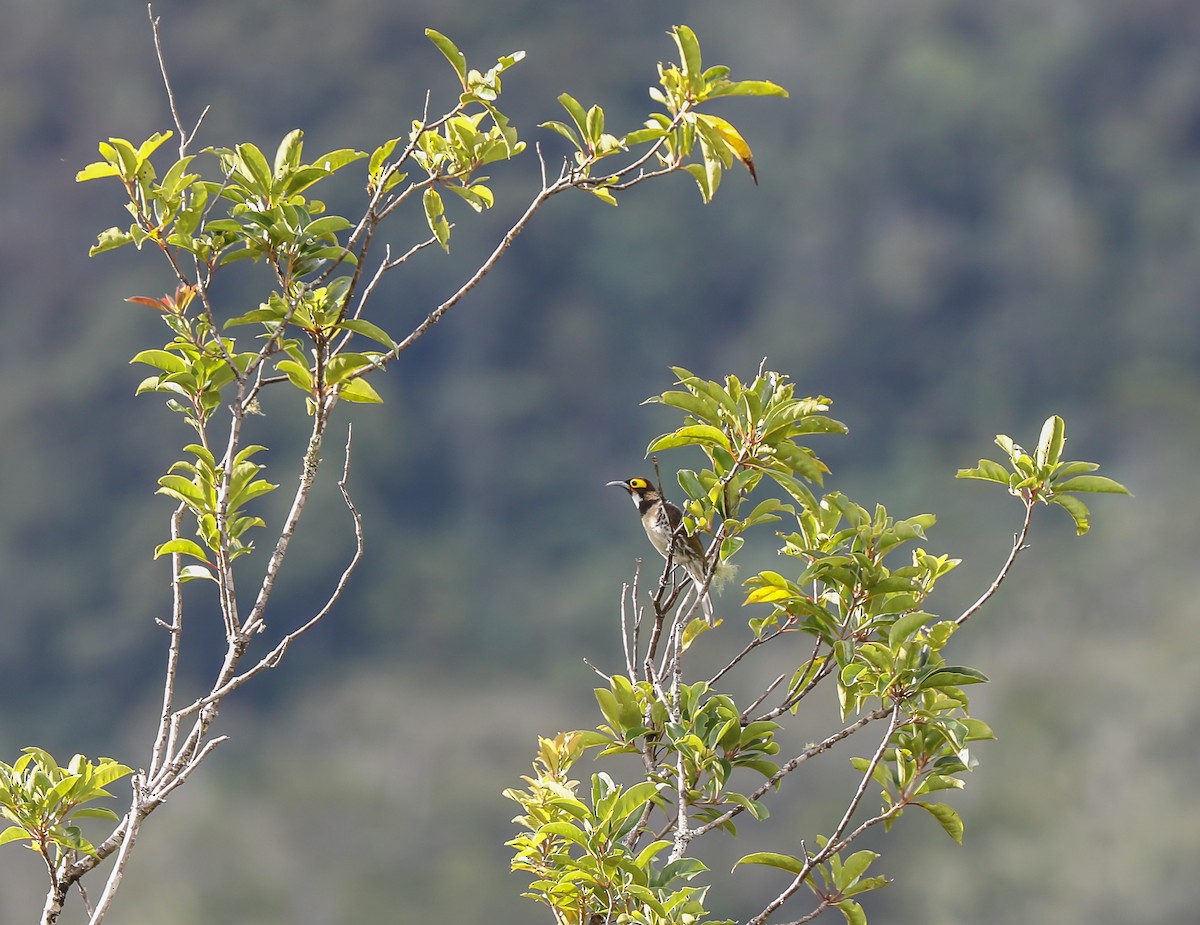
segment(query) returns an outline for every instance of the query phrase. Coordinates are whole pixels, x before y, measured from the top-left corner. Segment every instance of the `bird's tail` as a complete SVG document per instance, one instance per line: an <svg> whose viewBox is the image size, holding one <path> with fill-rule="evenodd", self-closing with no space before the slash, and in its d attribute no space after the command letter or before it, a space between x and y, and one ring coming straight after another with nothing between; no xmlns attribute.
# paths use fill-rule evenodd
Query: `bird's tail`
<svg viewBox="0 0 1200 925"><path fill-rule="evenodd" d="M703 613L710 626L715 624L715 616L712 598L713 591L719 594L725 585L735 577L738 568L736 564L721 559L717 564L707 588L699 601ZM694 572L688 571L697 590L704 586L706 574L698 569Z"/></svg>

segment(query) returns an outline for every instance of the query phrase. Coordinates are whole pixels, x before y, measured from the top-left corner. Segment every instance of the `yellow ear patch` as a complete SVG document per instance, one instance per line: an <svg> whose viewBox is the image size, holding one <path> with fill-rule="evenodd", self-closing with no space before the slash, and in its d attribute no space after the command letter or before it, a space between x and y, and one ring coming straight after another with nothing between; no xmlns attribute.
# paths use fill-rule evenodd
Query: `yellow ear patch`
<svg viewBox="0 0 1200 925"><path fill-rule="evenodd" d="M649 482L640 477L630 478L628 483L631 488L640 490L649 488L650 486Z"/></svg>

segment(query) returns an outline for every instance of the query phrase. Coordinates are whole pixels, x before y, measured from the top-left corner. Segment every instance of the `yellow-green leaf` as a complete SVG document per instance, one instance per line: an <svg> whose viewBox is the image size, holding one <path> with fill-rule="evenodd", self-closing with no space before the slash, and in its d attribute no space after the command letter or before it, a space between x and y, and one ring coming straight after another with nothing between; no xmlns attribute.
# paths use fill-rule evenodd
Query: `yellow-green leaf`
<svg viewBox="0 0 1200 925"><path fill-rule="evenodd" d="M465 57L457 47L449 38L433 29L426 29L425 34L443 54L455 70L458 76L463 89L467 89L467 69Z"/></svg>
<svg viewBox="0 0 1200 925"><path fill-rule="evenodd" d="M373 387L364 378L357 378L341 385L338 392L340 397L350 402L369 403L382 403L382 399Z"/></svg>

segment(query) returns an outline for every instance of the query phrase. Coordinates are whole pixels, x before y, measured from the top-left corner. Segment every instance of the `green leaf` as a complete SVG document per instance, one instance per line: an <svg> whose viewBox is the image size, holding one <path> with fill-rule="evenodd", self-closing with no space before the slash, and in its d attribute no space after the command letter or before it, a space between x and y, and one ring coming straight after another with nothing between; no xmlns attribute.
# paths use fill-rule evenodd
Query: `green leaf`
<svg viewBox="0 0 1200 925"><path fill-rule="evenodd" d="M372 177L376 177L381 173L383 166L394 150L400 139L397 137L388 140L374 150L370 157L368 164L368 175Z"/></svg>
<svg viewBox="0 0 1200 925"><path fill-rule="evenodd" d="M426 187L423 196L423 203L428 225L434 236L445 252L449 252L448 242L450 237L451 228L444 214L444 204L439 193L431 187Z"/></svg>
<svg viewBox="0 0 1200 925"><path fill-rule="evenodd" d="M1040 435L1035 457L1038 467L1058 465L1065 440L1065 425L1063 419L1057 414L1047 419L1044 424Z"/></svg>
<svg viewBox="0 0 1200 925"><path fill-rule="evenodd" d="M573 824L565 821L552 822L542 825L538 830L539 834L551 835L564 838L583 848L587 848L587 840L583 832Z"/></svg>
<svg viewBox="0 0 1200 925"><path fill-rule="evenodd" d="M207 562L207 555L201 546L189 539L183 538L176 538L160 545L154 549L154 558L156 559L164 555L173 554L182 554L189 555Z"/></svg>
<svg viewBox="0 0 1200 925"><path fill-rule="evenodd" d="M303 132L299 129L294 129L283 138L277 148L272 172L276 176L280 176L289 168L294 170L299 166L303 145Z"/></svg>
<svg viewBox="0 0 1200 925"><path fill-rule="evenodd" d="M169 131L164 133L156 132L140 145L137 151L137 160L139 165L152 155L157 148L172 137L173 132Z"/></svg>
<svg viewBox="0 0 1200 925"><path fill-rule="evenodd" d="M583 147L575 130L561 121L553 120L538 124L540 128L549 129L556 132L568 140L577 149L582 150Z"/></svg>
<svg viewBox="0 0 1200 925"><path fill-rule="evenodd" d="M748 144L740 133L733 125L723 118L708 113L699 113L696 118L718 136L721 140L746 167L757 184L752 152Z"/></svg>
<svg viewBox="0 0 1200 925"><path fill-rule="evenodd" d="M766 806L759 801L753 800L742 794L728 791L725 795L729 802L742 806L757 820L761 821L769 817L769 812ZM769 779L775 772L762 774ZM746 766L754 766L756 762L747 762ZM779 771L776 766L775 771ZM770 764L764 762L761 764Z"/></svg>
<svg viewBox="0 0 1200 925"><path fill-rule="evenodd" d="M967 732L965 736L965 741L986 740L991 740L996 738L992 730L984 721L970 717L966 717L959 720L967 727Z"/></svg>
<svg viewBox="0 0 1200 925"><path fill-rule="evenodd" d="M325 382L330 385L334 385L366 369L374 367L374 360L363 354L346 352L330 358L325 367Z"/></svg>
<svg viewBox="0 0 1200 925"><path fill-rule="evenodd" d="M180 582L184 582L197 579L207 579L216 582L217 580L211 571L204 566L198 565L189 565L179 570L179 578Z"/></svg>
<svg viewBox="0 0 1200 925"><path fill-rule="evenodd" d="M864 849L856 852L846 859L843 865L839 876L836 881L836 885L841 889L849 887L852 883L860 878L879 855L873 851Z"/></svg>
<svg viewBox="0 0 1200 925"><path fill-rule="evenodd" d="M588 140L594 144L599 141L604 132L604 114L602 109L597 105L593 105L588 111L586 115L586 133Z"/></svg>
<svg viewBox="0 0 1200 925"><path fill-rule="evenodd" d="M948 835L961 845L964 829L963 823L958 813L952 808L945 804L916 801L912 805L920 806L934 816Z"/></svg>
<svg viewBox="0 0 1200 925"><path fill-rule="evenodd" d="M93 768L93 772L90 779L94 786L101 787L132 773L132 768L107 758L100 758Z"/></svg>
<svg viewBox="0 0 1200 925"><path fill-rule="evenodd" d="M563 106L571 117L577 127L579 134L583 139L588 137L586 112L576 99L569 94L564 92L557 98L559 103Z"/></svg>
<svg viewBox="0 0 1200 925"><path fill-rule="evenodd" d="M120 175L119 169L114 165L105 161L94 162L77 172L76 177L76 182L84 182L94 179Z"/></svg>
<svg viewBox="0 0 1200 925"><path fill-rule="evenodd" d="M719 446L727 450L731 450L730 440L719 428L705 424L695 424L682 427L671 433L663 435L651 442L646 451L647 456L665 449L691 445Z"/></svg>
<svg viewBox="0 0 1200 925"><path fill-rule="evenodd" d="M277 362L277 368L286 375L292 384L303 391L311 393L313 388L311 372L307 367L293 360L288 359Z"/></svg>
<svg viewBox="0 0 1200 925"><path fill-rule="evenodd" d="M690 164L684 165L683 169L691 175L696 181L702 196L702 201L707 204L711 202L719 184L719 162L707 158L705 164Z"/></svg>
<svg viewBox="0 0 1200 925"><path fill-rule="evenodd" d="M837 908L842 912L846 921L847 925L867 925L867 919L864 911L861 905L855 901L850 899L845 899L836 904Z"/></svg>
<svg viewBox="0 0 1200 925"><path fill-rule="evenodd" d="M898 618L889 629L888 640L890 647L896 648L914 636L919 629L936 616L935 614L919 611L913 611Z"/></svg>
<svg viewBox="0 0 1200 925"><path fill-rule="evenodd" d="M143 363L162 370L168 373L181 373L186 371L188 367L184 360L176 354L160 349L152 349L139 352L128 362L133 363Z"/></svg>
<svg viewBox="0 0 1200 925"><path fill-rule="evenodd" d="M714 98L724 96L754 96L789 97L788 90L772 82L763 80L746 80L744 81L720 81L705 94L706 98Z"/></svg>
<svg viewBox="0 0 1200 925"><path fill-rule="evenodd" d="M701 420L715 421L719 414L719 404L714 400L708 397L680 391L669 391L647 399L645 403L659 403L680 409Z"/></svg>
<svg viewBox="0 0 1200 925"><path fill-rule="evenodd" d="M171 166L163 177L160 184L167 195L176 195L185 187L200 177L198 174L185 174L186 170L195 156L188 155L178 160Z"/></svg>
<svg viewBox="0 0 1200 925"><path fill-rule="evenodd" d="M612 807L611 818L615 820L622 820L641 812L646 803L652 799L660 790L661 785L653 781L646 780L638 783L623 791Z"/></svg>
<svg viewBox="0 0 1200 925"><path fill-rule="evenodd" d="M605 203L615 207L619 204L611 191L603 187L587 187L587 191Z"/></svg>
<svg viewBox="0 0 1200 925"><path fill-rule="evenodd" d="M742 857L734 865L734 869L743 864L758 864L772 867L786 871L793 874L800 874L805 869L805 861L795 857L772 852L755 852Z"/></svg>
<svg viewBox="0 0 1200 925"><path fill-rule="evenodd" d="M382 403L383 399L373 387L363 378L357 378L341 385L338 390L338 396L347 401L359 403Z"/></svg>
<svg viewBox="0 0 1200 925"><path fill-rule="evenodd" d="M447 187L448 191L463 199L475 212L480 212L491 207L494 203L494 196L489 188L479 184L468 187L453 185Z"/></svg>
<svg viewBox="0 0 1200 925"><path fill-rule="evenodd" d="M1070 477L1084 473L1093 472L1100 468L1098 463L1084 461L1072 461L1060 464L1054 471L1054 480L1065 480Z"/></svg>
<svg viewBox="0 0 1200 925"><path fill-rule="evenodd" d="M345 148L328 152L317 159L313 163L314 167L318 168L326 175L337 171L349 164L367 157L366 152L349 148ZM299 191L289 187L290 191L294 192Z"/></svg>
<svg viewBox="0 0 1200 925"><path fill-rule="evenodd" d="M10 826L0 833L0 845L19 840L31 838L29 832L18 826Z"/></svg>
<svg viewBox="0 0 1200 925"><path fill-rule="evenodd" d="M339 327L367 337L391 349L396 345L394 340L383 329L369 321L350 318L339 323Z"/></svg>
<svg viewBox="0 0 1200 925"><path fill-rule="evenodd" d="M1087 506L1075 496L1067 494L1055 494L1049 498L1048 503L1060 506L1071 516L1075 523L1077 535L1084 535L1090 528L1090 512Z"/></svg>
<svg viewBox="0 0 1200 925"><path fill-rule="evenodd" d="M97 244L89 249L89 256L94 256L103 252L121 247L135 241L133 235L128 232L116 227L112 227L98 234Z"/></svg>
<svg viewBox="0 0 1200 925"><path fill-rule="evenodd" d="M426 29L425 34L443 54L452 66L457 74L463 89L467 90L467 67L465 57L453 42L444 35L432 29Z"/></svg>
<svg viewBox="0 0 1200 925"><path fill-rule="evenodd" d="M988 677L975 669L963 666L944 666L933 670L924 675L916 686L916 690L924 690L933 688L954 687L977 683L987 683Z"/></svg>
<svg viewBox="0 0 1200 925"><path fill-rule="evenodd" d="M269 197L272 180L271 169L261 151L254 145L250 143L237 144L236 150L242 165L248 173L247 179L252 181L251 189L265 200Z"/></svg>
<svg viewBox="0 0 1200 925"><path fill-rule="evenodd" d="M120 818L117 813L110 809L105 807L85 807L76 810L70 814L72 819L89 818L97 818L115 821Z"/></svg>
<svg viewBox="0 0 1200 925"><path fill-rule="evenodd" d="M323 238L336 241L336 232L348 229L352 225L345 217L336 215L329 215L317 219L305 226L304 233L314 238Z"/></svg>
<svg viewBox="0 0 1200 925"><path fill-rule="evenodd" d="M649 127L643 129L632 131L621 138L621 144L625 147L631 147L660 139L668 133L664 129L657 127Z"/></svg>
<svg viewBox="0 0 1200 925"><path fill-rule="evenodd" d="M992 481L1007 485L1009 481L1009 471L1000 464L990 459L980 459L977 467L973 469L959 469L956 474L956 478L966 478Z"/></svg>
<svg viewBox="0 0 1200 925"><path fill-rule="evenodd" d="M123 138L110 137L107 143L102 142L99 146L100 153L108 162L118 166L120 173L123 177L131 179L137 174L137 155L131 143Z"/></svg>
<svg viewBox="0 0 1200 925"><path fill-rule="evenodd" d="M671 30L671 34L680 52L682 71L688 83L689 95L694 97L698 95L702 85L703 75L699 42L694 32L687 25L677 25Z"/></svg>
<svg viewBox="0 0 1200 925"><path fill-rule="evenodd" d="M1076 492L1109 493L1131 495L1126 487L1114 480L1103 476L1089 475L1081 475L1059 482L1054 483L1053 488L1055 492Z"/></svg>
<svg viewBox="0 0 1200 925"><path fill-rule="evenodd" d="M204 509L208 500L204 491L190 480L175 474L166 474L159 479L160 487L156 493L163 494L185 503L194 508Z"/></svg>
<svg viewBox="0 0 1200 925"><path fill-rule="evenodd" d="M635 860L636 867L646 869L654 857L664 849L671 846L672 842L665 840L658 840L651 843L642 849Z"/></svg>

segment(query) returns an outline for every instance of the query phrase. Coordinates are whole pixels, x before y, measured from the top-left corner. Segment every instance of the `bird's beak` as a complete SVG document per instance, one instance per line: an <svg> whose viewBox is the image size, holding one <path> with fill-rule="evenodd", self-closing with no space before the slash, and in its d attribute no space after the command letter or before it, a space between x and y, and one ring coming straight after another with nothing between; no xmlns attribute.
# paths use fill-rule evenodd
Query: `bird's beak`
<svg viewBox="0 0 1200 925"><path fill-rule="evenodd" d="M630 487L627 480L617 480L606 483L606 487L610 487L615 486L621 487L629 491Z"/></svg>

